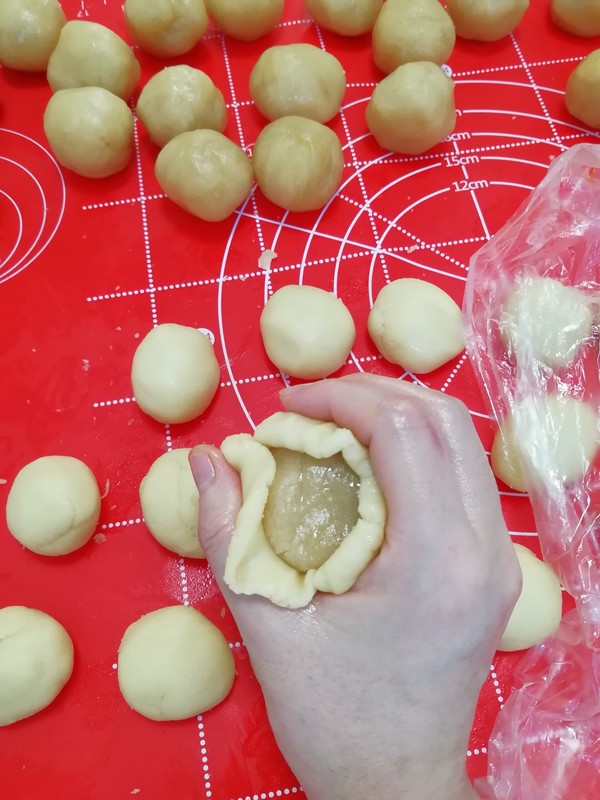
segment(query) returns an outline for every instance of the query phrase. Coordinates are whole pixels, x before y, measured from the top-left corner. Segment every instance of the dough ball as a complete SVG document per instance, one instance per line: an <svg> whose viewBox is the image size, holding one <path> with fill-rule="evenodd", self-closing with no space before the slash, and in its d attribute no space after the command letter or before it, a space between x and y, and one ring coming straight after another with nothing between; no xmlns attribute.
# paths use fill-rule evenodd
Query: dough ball
<svg viewBox="0 0 600 800"><path fill-rule="evenodd" d="M18 70L41 72L46 70L49 58L56 45L62 28L66 22L66 18L58 0L0 0L0 64Z"/></svg>
<svg viewBox="0 0 600 800"><path fill-rule="evenodd" d="M428 61L441 65L445 63L451 54L455 44L455 31L453 21L437 0L386 0L378 16L373 29L372 39L373 57L376 65L385 73L390 73L401 65L413 62Z"/></svg>
<svg viewBox="0 0 600 800"><path fill-rule="evenodd" d="M130 161L133 145L134 125L133 116L129 107L123 100L106 90L98 87L82 87L57 91L49 100L44 116L44 130L53 153L62 165L80 175L91 178L103 178L114 174L124 169Z"/></svg>
<svg viewBox="0 0 600 800"><path fill-rule="evenodd" d="M447 10L454 23L457 35L465 39L491 42L499 40L513 32L521 21L529 6L529 0L447 0Z"/></svg>
<svg viewBox="0 0 600 800"><path fill-rule="evenodd" d="M366 119L369 129L382 149L408 154L419 155L444 140L454 129L456 122L454 99L454 83L438 66L430 62L416 62L401 66L381 81L376 87L366 109Z"/></svg>
<svg viewBox="0 0 600 800"><path fill-rule="evenodd" d="M358 36L371 31L382 7L382 0L305 0L306 7L318 25L326 29L345 36Z"/></svg>
<svg viewBox="0 0 600 800"><path fill-rule="evenodd" d="M227 119L227 110L223 96L206 73L185 65L179 65L162 69L150 79L140 94L136 109L137 115L147 129L150 139L161 147L180 133L201 129L211 129L222 133L225 128Z"/></svg>
<svg viewBox="0 0 600 800"><path fill-rule="evenodd" d="M433 371L461 353L465 346L461 310L451 297L438 287L428 282L416 279L400 279L387 284L379 293L368 316L368 331L379 351L389 362L401 365L403 369L421 374Z"/></svg>
<svg viewBox="0 0 600 800"><path fill-rule="evenodd" d="M72 673L74 656L73 644L66 630L52 617L41 611L21 606L0 607L0 726L6 726L31 716L50 705L68 681Z"/></svg>
<svg viewBox="0 0 600 800"><path fill-rule="evenodd" d="M528 548L515 544L515 551L521 568L523 579L522 590L498 647L502 651L517 651L534 646L556 632L560 624L562 613L562 594L559 580L548 566L534 555Z"/></svg>
<svg viewBox="0 0 600 800"><path fill-rule="evenodd" d="M141 68L132 50L126 42L105 26L92 22L75 20L67 22L62 29L55 49L50 57L47 68L47 76L50 86L54 92L63 89L90 86L101 87L127 101L133 93L141 72Z"/></svg>
<svg viewBox="0 0 600 800"><path fill-rule="evenodd" d="M233 38L245 41L253 41L271 31L279 22L283 13L284 5L284 0L205 0L208 13L221 31Z"/></svg>
<svg viewBox="0 0 600 800"><path fill-rule="evenodd" d="M329 121L338 113L346 88L345 72L339 61L332 55L313 45L301 43L271 47L263 52L250 74L250 94L260 112L269 120L292 115L307 117L322 123Z"/></svg>
<svg viewBox="0 0 600 800"><path fill-rule="evenodd" d="M195 328L168 323L156 326L146 335L137 348L132 363L131 380L136 402L145 413L161 423L183 423L195 419L206 409L214 397L220 381L220 369L211 343L207 336Z"/></svg>
<svg viewBox="0 0 600 800"><path fill-rule="evenodd" d="M499 325L503 338L518 359L527 356L558 369L572 361L581 345L590 335L592 323L592 314L585 295L574 287L566 286L555 280L536 276L519 281L508 298L500 318Z"/></svg>
<svg viewBox="0 0 600 800"><path fill-rule="evenodd" d="M300 212L320 209L330 200L340 186L344 164L342 146L336 134L329 128L313 120L297 116L281 117L267 125L258 136L253 152L253 165L257 183L264 194L270 201L286 210Z"/></svg>
<svg viewBox="0 0 600 800"><path fill-rule="evenodd" d="M287 285L275 292L266 303L260 318L260 327L264 345L270 360L281 370L294 377L309 380L323 378L339 369L346 361L353 345L356 332L352 316L341 300L331 293L313 286L301 285Z"/></svg>
<svg viewBox="0 0 600 800"><path fill-rule="evenodd" d="M235 662L227 642L221 632L197 610L188 606L173 606L160 609L143 616L127 628L120 644L118 655L118 676L119 686L125 700L131 708L152 720L179 720L194 717L216 706L229 694L235 678Z"/></svg>
<svg viewBox="0 0 600 800"><path fill-rule="evenodd" d="M527 492L526 476L516 441L512 422L508 417L496 433L493 442L491 452L491 465L495 476L512 489L519 492Z"/></svg>
<svg viewBox="0 0 600 800"><path fill-rule="evenodd" d="M143 516L150 533L167 549L181 556L192 558L205 558L198 537L199 499L197 490L188 460L190 448L182 448L166 452L154 462L140 484L139 494Z"/></svg>
<svg viewBox="0 0 600 800"><path fill-rule="evenodd" d="M159 153L155 167L156 178L166 195L175 203L190 213L206 221L220 221L226 219L248 196L252 188L254 178L251 161L241 148L219 132L206 129L181 133L169 141Z"/></svg>
<svg viewBox="0 0 600 800"><path fill-rule="evenodd" d="M600 3L596 0L552 0L551 5L552 19L555 25L567 32L582 37L592 37L600 35Z"/></svg>
<svg viewBox="0 0 600 800"><path fill-rule="evenodd" d="M208 17L204 0L125 0L123 8L126 23L133 39L147 52L157 57L167 58L187 53L200 41L208 27Z"/></svg>
<svg viewBox="0 0 600 800"><path fill-rule="evenodd" d="M100 512L100 494L96 480L90 469L80 460L65 456L46 456L30 462L19 471L10 490L6 506L7 526L15 538L29 550L42 555L57 556L73 552L88 542L95 530Z"/></svg>
<svg viewBox="0 0 600 800"><path fill-rule="evenodd" d="M591 128L600 128L600 49L593 51L577 65L567 81L565 96L566 107L571 115Z"/></svg>

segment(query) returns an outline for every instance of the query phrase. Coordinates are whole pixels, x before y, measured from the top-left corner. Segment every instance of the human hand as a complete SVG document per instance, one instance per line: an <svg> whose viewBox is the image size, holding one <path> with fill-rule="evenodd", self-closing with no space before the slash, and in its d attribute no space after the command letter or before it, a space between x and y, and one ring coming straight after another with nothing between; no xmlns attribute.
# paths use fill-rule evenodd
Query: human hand
<svg viewBox="0 0 600 800"><path fill-rule="evenodd" d="M194 448L191 462L201 496L200 537L211 566L238 625L264 693L271 726L283 753L310 800L397 799L456 800L475 796L466 779L465 753L477 698L495 649L520 590L520 572L501 513L496 485L466 408L457 400L392 379L358 375L294 387L281 393L284 408L349 428L367 448L387 506L386 539L379 555L345 596L318 594L306 609L283 610L260 597L235 596L222 581L227 551L241 501L239 478L215 448Z"/></svg>

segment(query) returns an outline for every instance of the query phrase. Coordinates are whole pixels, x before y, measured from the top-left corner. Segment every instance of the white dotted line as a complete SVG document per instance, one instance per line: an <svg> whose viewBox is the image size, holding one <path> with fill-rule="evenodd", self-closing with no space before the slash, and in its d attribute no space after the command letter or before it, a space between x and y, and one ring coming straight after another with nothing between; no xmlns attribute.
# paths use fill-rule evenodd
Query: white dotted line
<svg viewBox="0 0 600 800"><path fill-rule="evenodd" d="M138 203L144 201L164 199L168 196L163 193L151 195L141 194L137 197L120 199L98 203L86 204L82 206L82 210L96 210L106 208Z"/></svg>
<svg viewBox="0 0 600 800"><path fill-rule="evenodd" d="M87 297L87 302L96 302L111 299L115 299L123 297L128 297L154 293L157 289L154 287L150 288L146 288L109 293L104 295L99 295Z"/></svg>
<svg viewBox="0 0 600 800"><path fill-rule="evenodd" d="M482 74L487 74L496 72L516 70L521 69L523 65L520 64L501 66L456 72L454 77L464 77ZM529 63L529 66L548 66L560 64L576 62L582 60L580 56L576 56L574 57L570 57L558 59L544 60Z"/></svg>
<svg viewBox="0 0 600 800"><path fill-rule="evenodd" d="M238 385L254 383L264 381L277 379L281 377L279 374L265 374L267 375L262 375L239 379L232 381L225 381L220 383L221 388L230 387L234 385Z"/></svg>
<svg viewBox="0 0 600 800"><path fill-rule="evenodd" d="M467 353L464 353L458 362L455 367L451 372L449 376L440 390L441 392L445 393L467 359Z"/></svg>
<svg viewBox="0 0 600 800"><path fill-rule="evenodd" d="M237 642L231 643L229 643L229 648L233 650L234 649L238 649L242 647L243 645L243 643L238 641Z"/></svg>
<svg viewBox="0 0 600 800"><path fill-rule="evenodd" d="M150 301L150 310L153 326L157 326L158 322L154 292L154 280L147 215L142 168L138 124L137 119L134 126L134 140L136 167L139 191L142 227L146 267L148 282L148 294Z"/></svg>
<svg viewBox="0 0 600 800"><path fill-rule="evenodd" d="M201 714L197 719L197 723L199 739L204 785L206 798L212 798L211 777L208 764L208 760L204 726Z"/></svg>
<svg viewBox="0 0 600 800"><path fill-rule="evenodd" d="M539 89L533 77L530 66L524 57L521 49L514 34L510 33L510 37L519 59L527 75L527 77L533 89L542 111L552 131L555 141L561 145L561 140L554 122L550 115L547 107Z"/></svg>
<svg viewBox="0 0 600 800"><path fill-rule="evenodd" d="M126 397L113 400L94 402L93 405L94 408L101 408L105 407L125 404L135 402L135 397Z"/></svg>
<svg viewBox="0 0 600 800"><path fill-rule="evenodd" d="M282 28L305 24L310 24L315 21L311 18L307 18L305 19L303 18L301 19L285 21L278 23L277 28Z"/></svg>
<svg viewBox="0 0 600 800"><path fill-rule="evenodd" d="M378 354L376 355L369 356L363 357L359 357L358 359L359 363L363 363L375 361L380 360L384 357ZM352 363L351 360L347 363Z"/></svg>
<svg viewBox="0 0 600 800"><path fill-rule="evenodd" d="M143 518L136 518L132 519L101 524L100 527L101 530L110 530L118 528L141 524L143 522Z"/></svg>
<svg viewBox="0 0 600 800"><path fill-rule="evenodd" d="M494 665L492 665L491 670L491 677L497 698L501 708L504 706L504 699L500 685L498 679L497 673L495 671Z"/></svg>
<svg viewBox="0 0 600 800"><path fill-rule="evenodd" d="M237 800L271 800L272 798L286 796L297 793L301 791L300 787L294 787L281 790L275 790L264 793L251 795L247 795L244 797L237 798Z"/></svg>
<svg viewBox="0 0 600 800"><path fill-rule="evenodd" d="M484 755L488 753L487 747L483 746L485 747L477 748L473 749L473 751L469 750L467 750L467 757L478 756L481 754Z"/></svg>
<svg viewBox="0 0 600 800"><path fill-rule="evenodd" d="M348 88L373 88L377 86L377 82L350 82L346 84Z"/></svg>
<svg viewBox="0 0 600 800"><path fill-rule="evenodd" d="M187 575L185 559L181 557L178 561L178 567L180 575L180 579L182 592L183 606L190 606L189 596Z"/></svg>

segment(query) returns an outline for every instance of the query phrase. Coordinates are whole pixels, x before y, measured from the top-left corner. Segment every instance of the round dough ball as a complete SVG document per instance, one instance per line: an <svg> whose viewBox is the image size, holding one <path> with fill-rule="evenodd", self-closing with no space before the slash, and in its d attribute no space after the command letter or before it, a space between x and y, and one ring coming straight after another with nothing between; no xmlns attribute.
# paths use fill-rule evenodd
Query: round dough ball
<svg viewBox="0 0 600 800"><path fill-rule="evenodd" d="M569 33L582 37L592 37L600 35L600 3L596 0L551 0L551 13L554 24L558 27Z"/></svg>
<svg viewBox="0 0 600 800"><path fill-rule="evenodd" d="M442 141L453 131L456 123L456 114L454 100L454 83L438 66L430 62L416 62L401 66L381 81L376 87L366 109L366 120L370 131L382 149L413 155L421 154Z"/></svg>
<svg viewBox="0 0 600 800"><path fill-rule="evenodd" d="M312 286L302 285L287 285L275 292L267 302L261 315L260 325L263 342L269 358L279 369L294 377L309 380L323 378L338 370L346 361L354 343L356 331L352 316L341 300L332 293Z"/></svg>
<svg viewBox="0 0 600 800"><path fill-rule="evenodd" d="M166 68L155 74L147 83L140 94L136 109L137 115L147 129L150 139L160 147L181 133L201 129L211 129L222 133L225 128L227 119L227 111L223 95L206 73L185 65L179 65Z"/></svg>
<svg viewBox="0 0 600 800"><path fill-rule="evenodd" d="M66 18L58 0L0 0L0 64L18 70L41 72L46 70L49 58L56 45L62 28L66 22Z"/></svg>
<svg viewBox="0 0 600 800"><path fill-rule="evenodd" d="M211 342L205 334L194 328L168 323L156 326L143 339L136 350L132 363L131 380L136 402L145 413L161 423L183 423L195 419L206 409L214 397L220 381L220 370Z"/></svg>
<svg viewBox="0 0 600 800"><path fill-rule="evenodd" d="M305 0L306 7L318 25L326 29L345 36L358 36L371 31L382 7L382 0Z"/></svg>
<svg viewBox="0 0 600 800"><path fill-rule="evenodd" d="M143 616L127 628L120 644L118 655L118 678L120 690L129 706L147 718L158 721L187 719L201 714L217 705L229 694L235 678L235 662L227 642L221 632L197 610L188 606L173 606L160 609Z"/></svg>
<svg viewBox="0 0 600 800"><path fill-rule="evenodd" d="M344 163L341 143L333 131L320 123L303 117L291 116L278 119L266 126L257 138L253 154L253 165L257 183L264 194L271 202L290 211L312 211L322 208L332 197L340 186Z"/></svg>
<svg viewBox="0 0 600 800"><path fill-rule="evenodd" d="M205 0L208 12L220 30L233 38L244 41L252 41L271 31L279 22L283 13L284 5L284 0Z"/></svg>
<svg viewBox="0 0 600 800"><path fill-rule="evenodd" d="M96 480L90 469L78 459L65 456L46 456L33 461L24 466L17 475L9 493L6 506L7 525L11 533L23 546L36 553L49 556L58 556L73 552L88 542L95 530L100 512L100 494Z"/></svg>
<svg viewBox="0 0 600 800"><path fill-rule="evenodd" d="M0 726L6 726L31 716L50 705L68 681L73 671L74 651L72 641L65 629L54 618L41 611L21 606L0 607Z"/></svg>
<svg viewBox="0 0 600 800"><path fill-rule="evenodd" d="M47 69L47 79L53 91L70 88L89 86L101 87L125 100L129 100L134 90L141 73L141 68L132 50L126 42L105 26L92 22L75 20L67 22L62 29L55 49L49 59Z"/></svg>
<svg viewBox="0 0 600 800"><path fill-rule="evenodd" d="M560 624L562 613L562 594L559 580L548 566L534 555L528 548L515 544L514 548L521 568L523 579L522 590L498 647L502 651L517 651L531 647L539 643L556 632Z"/></svg>
<svg viewBox="0 0 600 800"><path fill-rule="evenodd" d="M143 516L147 527L156 540L169 550L181 556L191 558L205 558L204 552L198 539L199 497L188 459L191 448L182 448L166 452L154 462L140 484L139 494Z"/></svg>
<svg viewBox="0 0 600 800"><path fill-rule="evenodd" d="M421 374L433 371L461 353L465 346L461 310L451 297L438 287L428 282L416 279L398 279L383 287L376 298L368 318L368 331L379 351L389 362L401 365L406 370Z"/></svg>
<svg viewBox="0 0 600 800"><path fill-rule="evenodd" d="M450 17L437 0L386 0L375 22L372 37L373 57L376 64L384 73L390 73L401 65L413 62L430 61L440 65L444 64L452 53L455 43L455 32L454 25Z"/></svg>
<svg viewBox="0 0 600 800"><path fill-rule="evenodd" d="M560 368L572 361L583 342L591 335L592 315L586 296L577 289L552 279L535 276L519 281L509 296L500 317L499 325L502 336L517 358L527 355L554 368Z"/></svg>
<svg viewBox="0 0 600 800"><path fill-rule="evenodd" d="M491 452L491 465L495 476L512 489L519 492L527 492L525 474L514 433L513 425L511 419L506 419L496 433L493 442Z"/></svg>
<svg viewBox="0 0 600 800"><path fill-rule="evenodd" d="M529 0L447 0L447 9L454 23L457 35L465 39L491 42L500 40L514 31L522 19L529 6Z"/></svg>
<svg viewBox="0 0 600 800"><path fill-rule="evenodd" d="M200 41L207 29L209 22L204 0L126 0L123 9L126 23L133 39L147 52L158 57L171 57L187 53Z"/></svg>
<svg viewBox="0 0 600 800"><path fill-rule="evenodd" d="M263 52L250 74L250 94L260 112L269 120L292 115L307 117L322 123L329 121L338 113L346 88L345 71L336 57L313 45L301 43L271 47Z"/></svg>
<svg viewBox="0 0 600 800"><path fill-rule="evenodd" d="M566 107L571 115L591 128L600 128L600 49L593 51L577 65L567 81L565 96Z"/></svg>
<svg viewBox="0 0 600 800"><path fill-rule="evenodd" d="M193 215L207 221L220 221L226 219L248 196L252 188L254 178L251 161L242 149L219 132L206 129L181 133L169 141L159 153L155 166L156 177L162 189L172 201Z"/></svg>
<svg viewBox="0 0 600 800"><path fill-rule="evenodd" d="M114 174L124 169L130 161L133 146L134 124L132 112L123 100L104 89L97 87L83 87L58 91L50 98L44 114L44 130L53 153L62 165L80 175L91 178L103 178Z"/></svg>

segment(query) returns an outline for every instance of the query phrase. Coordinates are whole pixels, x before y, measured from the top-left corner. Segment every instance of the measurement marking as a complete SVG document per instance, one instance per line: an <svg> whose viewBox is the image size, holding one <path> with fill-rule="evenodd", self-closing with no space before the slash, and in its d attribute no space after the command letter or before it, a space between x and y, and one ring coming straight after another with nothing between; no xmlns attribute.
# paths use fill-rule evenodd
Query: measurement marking
<svg viewBox="0 0 600 800"><path fill-rule="evenodd" d="M443 141L446 142L452 142L468 140L472 137L470 132L455 132L446 137Z"/></svg>
<svg viewBox="0 0 600 800"><path fill-rule="evenodd" d="M447 156L444 158L445 164L448 167L462 166L470 164L474 164L479 162L480 158L478 155L471 155L459 156L453 155L451 156Z"/></svg>
<svg viewBox="0 0 600 800"><path fill-rule="evenodd" d="M138 121L136 118L134 125L134 139L135 159L139 193L139 198L141 217L145 259L148 282L148 293L150 304L150 310L153 327L158 326L158 321L154 291L154 285L153 268L148 227L147 215L140 147Z"/></svg>
<svg viewBox="0 0 600 800"><path fill-rule="evenodd" d="M447 391L450 386L452 382L466 362L469 355L465 352L460 358L453 369L443 385L440 390L443 394Z"/></svg>
<svg viewBox="0 0 600 800"><path fill-rule="evenodd" d="M484 188L488 188L490 184L487 180L483 179L484 180L463 180L455 181L451 184L456 192L472 191Z"/></svg>
<svg viewBox="0 0 600 800"><path fill-rule="evenodd" d="M510 38L515 49L518 57L526 73L528 79L535 94L542 111L550 126L553 136L557 143L561 144L561 140L555 124L550 115L547 107L539 88L534 79L529 65L524 57L521 49L513 33L511 33Z"/></svg>
<svg viewBox="0 0 600 800"><path fill-rule="evenodd" d="M522 159L514 158L503 156L482 156L481 160L499 161L503 161L512 162L520 164L527 164L542 168L545 172L548 168L548 164L540 162L533 161L526 159Z"/></svg>
<svg viewBox="0 0 600 800"><path fill-rule="evenodd" d="M520 188L524 189L528 191L533 191L534 187L532 186L515 182L503 181L491 181L491 185L504 186L508 186L516 188Z"/></svg>
<svg viewBox="0 0 600 800"><path fill-rule="evenodd" d="M487 187L488 181L471 181L466 165L462 164L461 169L465 177L465 181L458 182L454 182L455 191L469 191L471 197L485 235L488 241L491 237L477 197L475 193L476 189ZM458 155L460 152L456 143L457 142L453 142L453 147Z"/></svg>
<svg viewBox="0 0 600 800"><path fill-rule="evenodd" d="M102 408L112 406L127 404L135 402L135 398L133 397L126 397L110 400L96 402L92 403L94 408Z"/></svg>
<svg viewBox="0 0 600 800"><path fill-rule="evenodd" d="M109 523L105 523L100 525L100 530L109 530L141 524L144 522L144 518L132 518L134 519L121 520Z"/></svg>
<svg viewBox="0 0 600 800"><path fill-rule="evenodd" d="M460 71L455 73L456 78L480 74L487 74L499 71L512 71L522 69L522 63L519 64L491 67L464 71ZM570 57L529 62L529 65L534 67L543 66L549 66L577 62L583 59L579 56Z"/></svg>

